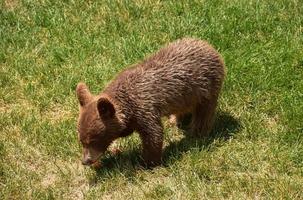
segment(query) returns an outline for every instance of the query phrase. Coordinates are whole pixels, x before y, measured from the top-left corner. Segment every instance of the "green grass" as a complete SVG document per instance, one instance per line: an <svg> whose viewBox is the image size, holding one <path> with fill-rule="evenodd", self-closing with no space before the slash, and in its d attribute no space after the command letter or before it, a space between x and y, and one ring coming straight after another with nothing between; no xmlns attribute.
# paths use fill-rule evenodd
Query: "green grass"
<svg viewBox="0 0 303 200"><path fill-rule="evenodd" d="M0 101L0 199L187 199L303 199L303 29L303 3L299 0L256 1L251 0L157 1L145 0L135 1L101 1L1 0L0 5L0 76L1 80ZM105 167L97 171L83 167L80 162L80 146L77 140L76 129L78 106L74 90L78 82L85 81L94 93L100 92L119 71L140 60L169 42L186 36L205 39L215 46L224 57L228 72L220 100L216 123L212 137L204 141L186 139L176 128L165 125L165 145L163 165L152 170L142 169L139 164L140 142L137 135L118 141L123 153L117 156L108 155L104 160Z"/></svg>

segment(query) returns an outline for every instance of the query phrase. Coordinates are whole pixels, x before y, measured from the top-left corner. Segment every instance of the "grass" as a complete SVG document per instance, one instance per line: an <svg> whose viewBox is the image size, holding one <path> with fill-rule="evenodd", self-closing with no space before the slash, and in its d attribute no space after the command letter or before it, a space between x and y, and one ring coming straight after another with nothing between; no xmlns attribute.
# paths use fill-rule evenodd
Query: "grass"
<svg viewBox="0 0 303 200"><path fill-rule="evenodd" d="M0 5L0 76L1 80L0 103L0 199L187 199L303 199L303 58L303 3L299 0L258 1L254 0L153 1L149 0L131 1L126 0L112 1L75 1L1 0ZM100 92L117 72L138 61L167 43L186 36L195 37L207 40L217 48L224 58L228 71L218 110L216 124L211 138L201 141L186 139L176 128L165 125L165 145L163 165L152 170L142 169L139 164L140 142L137 135L118 141L123 154L104 158L105 167L97 171L82 166L80 162L80 149L76 133L76 121L78 113L78 103L75 96L75 86L80 81L85 81L94 93Z"/></svg>

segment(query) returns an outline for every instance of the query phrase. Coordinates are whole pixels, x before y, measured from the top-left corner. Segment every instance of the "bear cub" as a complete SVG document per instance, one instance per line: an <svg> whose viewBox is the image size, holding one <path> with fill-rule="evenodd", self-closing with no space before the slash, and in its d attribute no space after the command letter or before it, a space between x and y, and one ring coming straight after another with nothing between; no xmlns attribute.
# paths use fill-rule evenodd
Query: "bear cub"
<svg viewBox="0 0 303 200"><path fill-rule="evenodd" d="M223 61L219 53L210 45L207 42L196 39L187 38L181 39L169 44L141 62L119 73L100 94L96 96L91 94L87 86L83 82L77 85L76 92L80 106L80 112L78 120L78 133L79 139L83 147L83 154L82 163L85 165L91 165L97 162L113 141L118 138L127 136L136 131L138 132L142 141L143 153L143 159L148 166L154 166L161 163L161 159L163 140L163 128L161 122L161 117L166 116L171 116L175 119L177 124L181 123L184 116L190 114L192 117L187 133L193 136L204 137L208 135L211 130L218 98L222 85L225 74L225 69Z"/></svg>

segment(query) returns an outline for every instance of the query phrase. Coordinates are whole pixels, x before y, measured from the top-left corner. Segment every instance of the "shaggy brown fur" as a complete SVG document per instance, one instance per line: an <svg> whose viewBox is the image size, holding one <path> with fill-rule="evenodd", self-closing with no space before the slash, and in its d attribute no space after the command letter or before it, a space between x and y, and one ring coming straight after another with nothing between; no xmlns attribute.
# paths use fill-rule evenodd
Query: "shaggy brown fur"
<svg viewBox="0 0 303 200"><path fill-rule="evenodd" d="M100 95L96 96L92 95L84 83L79 83L76 90L80 105L80 114L78 122L78 131L80 140L83 146L83 164L91 164L95 162L115 139L129 135L134 131L138 131L142 140L144 161L149 165L156 165L160 163L161 159L163 139L163 128L161 122L161 116L175 115L177 120L181 120L183 115L190 113L192 114L192 120L190 126L190 133L196 136L207 136L211 129L218 97L225 74L223 61L217 51L206 42L195 39L182 39L168 45L138 64L121 72L105 89Z"/></svg>

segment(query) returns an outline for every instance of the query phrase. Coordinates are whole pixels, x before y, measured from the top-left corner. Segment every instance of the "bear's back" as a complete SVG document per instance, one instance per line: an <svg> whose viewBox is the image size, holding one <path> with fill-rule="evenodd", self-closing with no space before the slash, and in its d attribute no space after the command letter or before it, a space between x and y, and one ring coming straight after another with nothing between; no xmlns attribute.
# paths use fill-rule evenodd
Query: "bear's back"
<svg viewBox="0 0 303 200"><path fill-rule="evenodd" d="M145 109L158 109L164 114L174 112L181 108L188 107L190 110L189 105L194 105L196 101L201 101L201 98L210 99L212 94L217 95L221 87L224 76L224 64L218 52L206 42L195 39L185 38L171 43L132 68L127 69L117 76L116 80L112 82L111 87L123 87L133 101L139 102L139 106Z"/></svg>

